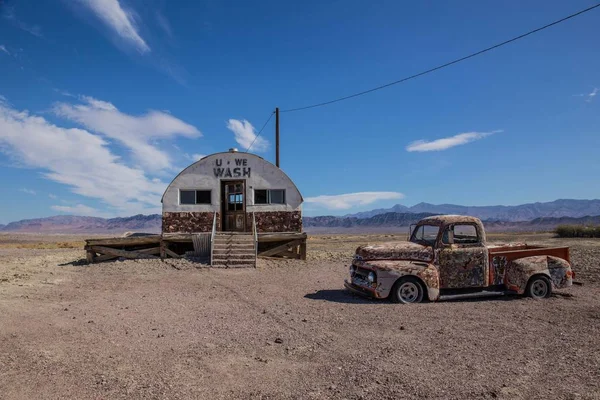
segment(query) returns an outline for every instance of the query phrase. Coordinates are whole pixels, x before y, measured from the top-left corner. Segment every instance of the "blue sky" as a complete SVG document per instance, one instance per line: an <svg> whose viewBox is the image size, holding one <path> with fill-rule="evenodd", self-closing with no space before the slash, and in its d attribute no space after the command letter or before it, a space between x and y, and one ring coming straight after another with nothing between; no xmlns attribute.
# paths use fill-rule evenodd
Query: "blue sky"
<svg viewBox="0 0 600 400"><path fill-rule="evenodd" d="M112 216L159 212L161 192L175 175L201 155L247 145L275 107L294 108L368 89L421 71L504 40L595 4L591 1L405 1L363 0L283 2L279 1L53 0L4 0L0 2L0 166L1 177L0 222L61 214ZM281 114L282 166L304 194L306 215L343 214L397 204L412 205L421 202L473 205L512 204L568 198L600 198L600 91L600 8L495 51L420 78L367 95L320 108ZM272 119L252 150L269 160L274 161L274 128Z"/></svg>

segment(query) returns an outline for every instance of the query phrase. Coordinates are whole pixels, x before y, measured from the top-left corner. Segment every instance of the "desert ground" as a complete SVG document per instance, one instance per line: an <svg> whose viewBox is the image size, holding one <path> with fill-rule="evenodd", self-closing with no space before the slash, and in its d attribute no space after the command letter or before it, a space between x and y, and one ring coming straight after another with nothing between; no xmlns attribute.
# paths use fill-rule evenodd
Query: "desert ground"
<svg viewBox="0 0 600 400"><path fill-rule="evenodd" d="M356 247L361 244L405 239L403 235L318 235L309 237L307 261L260 260L257 269L213 269L186 261L120 261L86 265L81 236L0 234L0 399L209 399L487 399L600 399L600 239L554 239L551 234L490 234L492 242L520 241L551 246L570 245L577 284L542 301L512 296L405 306L360 298L342 290L348 264Z"/></svg>

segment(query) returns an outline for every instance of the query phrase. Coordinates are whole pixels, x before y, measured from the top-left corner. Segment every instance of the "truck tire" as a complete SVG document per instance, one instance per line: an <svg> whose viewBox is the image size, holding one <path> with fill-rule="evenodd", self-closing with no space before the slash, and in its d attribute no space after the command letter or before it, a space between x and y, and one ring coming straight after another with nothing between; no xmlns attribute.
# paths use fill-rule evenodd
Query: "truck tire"
<svg viewBox="0 0 600 400"><path fill-rule="evenodd" d="M394 285L391 292L391 300L395 303L408 304L419 303L423 301L424 295L424 290L422 284L416 278L410 277L399 278Z"/></svg>
<svg viewBox="0 0 600 400"><path fill-rule="evenodd" d="M534 299L541 299L550 297L552 290L552 286L549 278L544 275L536 275L531 277L527 285L526 290L526 295Z"/></svg>

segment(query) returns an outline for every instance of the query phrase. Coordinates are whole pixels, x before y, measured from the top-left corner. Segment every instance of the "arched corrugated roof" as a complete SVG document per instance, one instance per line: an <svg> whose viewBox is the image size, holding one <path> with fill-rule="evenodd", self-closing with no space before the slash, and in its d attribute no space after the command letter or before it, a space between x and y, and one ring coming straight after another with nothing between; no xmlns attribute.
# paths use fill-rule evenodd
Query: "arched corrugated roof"
<svg viewBox="0 0 600 400"><path fill-rule="evenodd" d="M167 187L164 192L161 198L161 203L163 203L164 197L168 190L173 184L177 179L177 178L190 168L198 164L205 162L208 158L224 154L237 154L230 152L221 152L217 153L214 153L206 156L184 168L171 182ZM275 168L279 169L284 176L291 182L300 195L302 203L304 200L301 193L297 187L294 181L280 168L270 162L259 156L255 154L249 153L237 153L239 154L243 154L244 157L251 156L259 159Z"/></svg>

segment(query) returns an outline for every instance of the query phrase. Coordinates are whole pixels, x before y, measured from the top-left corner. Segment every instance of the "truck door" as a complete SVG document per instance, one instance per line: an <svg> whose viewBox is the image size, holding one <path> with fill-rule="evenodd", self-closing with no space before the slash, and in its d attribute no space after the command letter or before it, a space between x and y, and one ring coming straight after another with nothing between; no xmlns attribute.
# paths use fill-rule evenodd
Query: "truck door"
<svg viewBox="0 0 600 400"><path fill-rule="evenodd" d="M440 288L444 289L459 288L474 288L486 286L488 269L488 251L486 246L482 242L483 233L479 231L478 226L474 224L462 223L457 223L445 227L438 250L436 263L439 269L440 281Z"/></svg>

